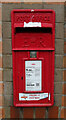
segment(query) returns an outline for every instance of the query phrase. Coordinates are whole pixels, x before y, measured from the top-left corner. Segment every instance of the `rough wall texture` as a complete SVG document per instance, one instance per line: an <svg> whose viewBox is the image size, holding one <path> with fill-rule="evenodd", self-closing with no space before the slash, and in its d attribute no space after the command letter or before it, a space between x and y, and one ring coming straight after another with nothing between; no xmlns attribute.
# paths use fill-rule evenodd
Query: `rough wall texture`
<svg viewBox="0 0 66 120"><path fill-rule="evenodd" d="M64 33L64 31L66 31L66 15L64 18L64 11L66 8L66 6L64 10L64 5L65 4L58 3L60 4L54 3L42 3L42 1L40 5L40 3L35 3L31 4L27 3L4 3L0 4L0 14L2 9L2 18L0 17L0 52L0 87L1 88L0 93L0 101L4 101L1 103L0 104L0 118L35 118L62 118L66 117L64 114L64 113L66 110L66 109L64 106L64 102L66 98L64 90L64 87L66 90L66 80L65 82L66 74L66 62L65 64L66 58L65 54L66 52L66 36ZM51 9L55 10L56 14L56 19L55 36L55 70L54 87L54 104L52 107L48 107L38 108L37 107L31 108L17 108L13 106L13 86L12 69L12 48L11 31L11 10L13 10L14 9ZM3 79L2 76L2 66L3 68ZM2 57L3 59L3 66L2 63ZM1 29L1 23L2 25L2 29ZM64 63L63 65L63 61L64 59ZM2 30L2 32L1 34L1 30ZM2 56L3 53L3 58ZM2 23L1 20L2 19ZM65 39L64 37L65 35ZM64 70L63 68L64 66ZM4 87L4 91L3 89ZM64 29L65 27L65 30Z"/></svg>
<svg viewBox="0 0 66 120"><path fill-rule="evenodd" d="M65 7L64 11L65 15L64 13L64 55L63 68L64 66L63 77L64 82L63 85L63 94L62 98L63 102L62 101L62 106L64 106L64 108L62 110L62 114L61 114L63 117L63 110L64 112L64 116L66 119L66 3L65 1L65 5L64 9Z"/></svg>

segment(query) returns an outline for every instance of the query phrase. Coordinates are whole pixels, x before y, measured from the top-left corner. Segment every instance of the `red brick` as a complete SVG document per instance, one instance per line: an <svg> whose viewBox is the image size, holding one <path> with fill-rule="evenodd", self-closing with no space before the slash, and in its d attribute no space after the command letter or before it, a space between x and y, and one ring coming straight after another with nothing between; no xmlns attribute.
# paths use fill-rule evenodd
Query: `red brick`
<svg viewBox="0 0 66 120"><path fill-rule="evenodd" d="M0 41L0 54L2 54L2 41Z"/></svg>
<svg viewBox="0 0 66 120"><path fill-rule="evenodd" d="M2 56L0 56L0 66L2 69Z"/></svg>
<svg viewBox="0 0 66 120"><path fill-rule="evenodd" d="M0 83L0 94L3 94L4 84L2 83Z"/></svg>
<svg viewBox="0 0 66 120"><path fill-rule="evenodd" d="M49 108L48 113L48 118L58 118L58 107L57 106L53 106Z"/></svg>
<svg viewBox="0 0 66 120"><path fill-rule="evenodd" d="M4 108L0 108L0 119L3 118L5 118L5 113Z"/></svg>
<svg viewBox="0 0 66 120"><path fill-rule="evenodd" d="M64 42L64 53L66 53L66 42Z"/></svg>
<svg viewBox="0 0 66 120"><path fill-rule="evenodd" d="M0 72L0 81L2 81L2 74L3 74L1 69Z"/></svg>
<svg viewBox="0 0 66 120"><path fill-rule="evenodd" d="M24 108L23 111L23 118L33 118L33 108Z"/></svg>
<svg viewBox="0 0 66 120"><path fill-rule="evenodd" d="M66 37L66 25L65 23L64 35L65 39ZM66 20L66 17L65 18Z"/></svg>
<svg viewBox="0 0 66 120"><path fill-rule="evenodd" d="M36 108L35 111L35 117L38 118L45 118L46 109L44 108Z"/></svg>
<svg viewBox="0 0 66 120"><path fill-rule="evenodd" d="M63 63L65 69L66 67L66 56L64 56Z"/></svg>
<svg viewBox="0 0 66 120"><path fill-rule="evenodd" d="M19 118L19 108L18 108L11 106L10 109L10 114L11 118Z"/></svg>
<svg viewBox="0 0 66 120"><path fill-rule="evenodd" d="M61 118L66 118L66 108L62 108L64 109L61 109Z"/></svg>
<svg viewBox="0 0 66 120"><path fill-rule="evenodd" d="M62 106L65 106L66 108L66 96L62 96Z"/></svg>
<svg viewBox="0 0 66 120"><path fill-rule="evenodd" d="M5 118L5 111L3 107L2 112L2 118Z"/></svg>
<svg viewBox="0 0 66 120"><path fill-rule="evenodd" d="M3 99L4 101L2 94L0 97L0 106L3 106Z"/></svg>
<svg viewBox="0 0 66 120"><path fill-rule="evenodd" d="M63 94L66 94L66 83L64 83L63 86Z"/></svg>
<svg viewBox="0 0 66 120"><path fill-rule="evenodd" d="M63 80L66 81L66 70L64 70L63 73Z"/></svg>

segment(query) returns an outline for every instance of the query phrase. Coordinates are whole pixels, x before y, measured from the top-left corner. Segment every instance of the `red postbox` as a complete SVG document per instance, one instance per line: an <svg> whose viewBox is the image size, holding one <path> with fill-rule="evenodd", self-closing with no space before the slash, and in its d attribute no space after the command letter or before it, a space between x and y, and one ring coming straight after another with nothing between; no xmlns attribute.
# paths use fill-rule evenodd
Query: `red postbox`
<svg viewBox="0 0 66 120"><path fill-rule="evenodd" d="M55 12L52 10L42 10L30 9L26 10L20 9L22 10L13 10L11 14L12 30L12 46L13 64L13 83L14 101L14 105L18 107L30 107L37 106L35 107L44 106L49 106L53 105L54 97L54 62L55 44Z"/></svg>

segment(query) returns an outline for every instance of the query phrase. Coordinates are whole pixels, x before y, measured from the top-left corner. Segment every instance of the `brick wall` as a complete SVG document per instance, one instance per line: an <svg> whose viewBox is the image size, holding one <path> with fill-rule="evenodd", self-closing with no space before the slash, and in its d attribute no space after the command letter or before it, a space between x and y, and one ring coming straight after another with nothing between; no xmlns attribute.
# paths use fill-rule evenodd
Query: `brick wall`
<svg viewBox="0 0 66 120"><path fill-rule="evenodd" d="M66 70L66 62L65 64L66 56L66 38L63 37L66 36L64 33L64 31L66 31L66 25L65 20L66 22L66 17L64 17L64 11L66 8L66 6L64 10L64 4L58 3L60 4L54 3L35 3L31 4L22 2L18 3L0 3L0 47L1 45L0 50L0 112L0 118L63 118L65 117L66 119L66 116L64 116L64 113L66 110L64 106L64 102L66 98L64 90L65 88L66 90L65 85L66 81L65 83L66 74L65 76ZM16 9L33 9L31 8L36 9L51 9L55 10L56 14L56 20L55 37L55 70L54 87L54 104L52 107L48 107L36 108L38 107L30 108L17 108L13 106L13 86L12 69L12 48L11 31L11 10ZM3 57L3 65L2 62L2 55ZM3 73L3 78L2 75L2 71ZM1 14L2 11L2 16ZM4 87L4 91L3 89ZM65 30L64 29L65 27Z"/></svg>
<svg viewBox="0 0 66 120"><path fill-rule="evenodd" d="M65 117L66 119L66 3L65 1L64 14L65 12L64 17L64 52L63 65L64 69L63 74L63 89L62 102L61 114L61 118Z"/></svg>
<svg viewBox="0 0 66 120"><path fill-rule="evenodd" d="M2 57L2 3L0 3L0 118L2 118L3 117L4 119L4 110L3 103L4 105L3 101L4 95L3 97L3 92L4 88L3 79L2 74L3 76L3 70Z"/></svg>

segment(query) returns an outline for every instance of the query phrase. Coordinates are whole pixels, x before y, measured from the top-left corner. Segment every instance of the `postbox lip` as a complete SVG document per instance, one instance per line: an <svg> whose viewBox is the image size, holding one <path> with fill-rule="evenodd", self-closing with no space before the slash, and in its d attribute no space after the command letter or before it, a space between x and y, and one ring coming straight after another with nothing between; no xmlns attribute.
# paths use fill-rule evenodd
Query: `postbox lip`
<svg viewBox="0 0 66 120"><path fill-rule="evenodd" d="M40 11L40 13L43 12L51 12L55 14L55 11L51 9L14 9L11 11L11 15L12 14L16 12L20 13L18 12L32 12L30 13L35 12L39 13Z"/></svg>

